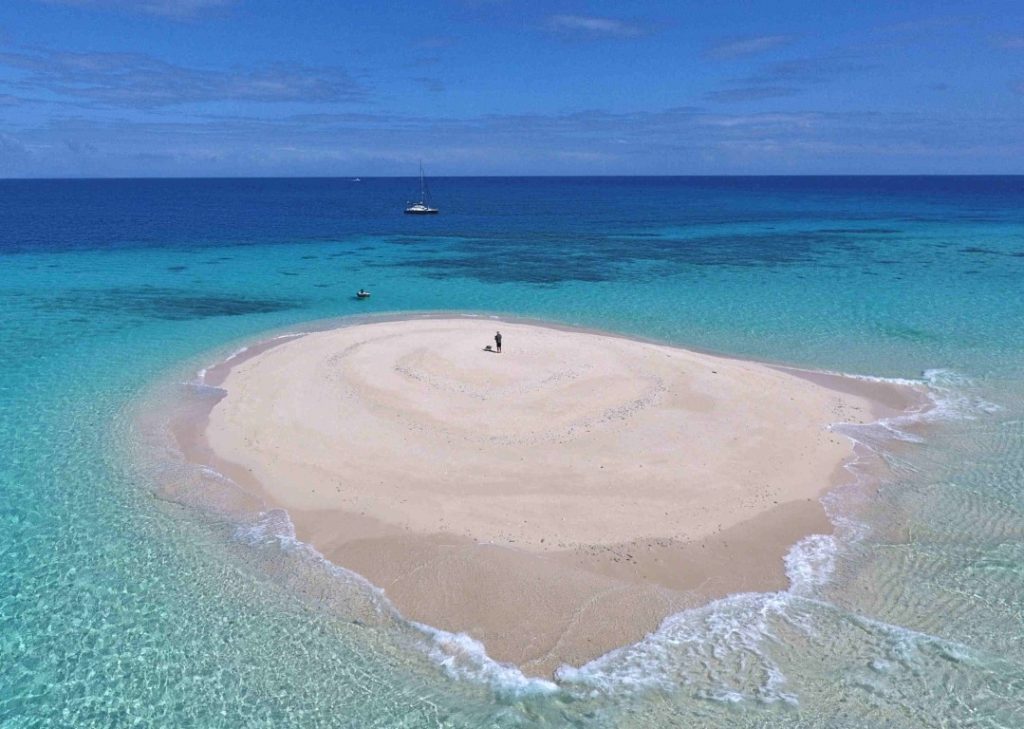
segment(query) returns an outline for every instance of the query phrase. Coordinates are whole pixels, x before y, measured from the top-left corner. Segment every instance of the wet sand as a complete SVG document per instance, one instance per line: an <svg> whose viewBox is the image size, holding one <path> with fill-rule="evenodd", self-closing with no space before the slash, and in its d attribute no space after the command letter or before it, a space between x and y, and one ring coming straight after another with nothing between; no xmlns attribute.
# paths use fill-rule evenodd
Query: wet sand
<svg viewBox="0 0 1024 729"><path fill-rule="evenodd" d="M299 536L335 563L365 575L409 619L480 639L494 659L514 663L531 675L550 675L560 664L578 665L645 635L672 612L732 593L785 588L784 555L801 537L832 530L817 497L842 479L854 445L827 427L834 422L869 422L919 403L919 394L905 387L726 358L612 336L490 320L455 318L389 321L318 332L265 344L208 373L207 380L228 393L210 411L180 421L174 431L188 459L213 467L243 486L255 507L287 509ZM485 352L496 327L504 332L503 354Z"/></svg>

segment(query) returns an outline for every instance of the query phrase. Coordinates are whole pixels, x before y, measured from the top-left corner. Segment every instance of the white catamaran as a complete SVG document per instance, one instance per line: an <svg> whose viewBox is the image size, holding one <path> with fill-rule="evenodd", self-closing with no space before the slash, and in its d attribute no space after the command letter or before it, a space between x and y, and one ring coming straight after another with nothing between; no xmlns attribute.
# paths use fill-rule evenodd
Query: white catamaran
<svg viewBox="0 0 1024 729"><path fill-rule="evenodd" d="M420 163L420 178L421 188L420 201L408 204L404 212L407 214L438 214L438 209L430 206L429 195L429 191L426 184L422 163Z"/></svg>

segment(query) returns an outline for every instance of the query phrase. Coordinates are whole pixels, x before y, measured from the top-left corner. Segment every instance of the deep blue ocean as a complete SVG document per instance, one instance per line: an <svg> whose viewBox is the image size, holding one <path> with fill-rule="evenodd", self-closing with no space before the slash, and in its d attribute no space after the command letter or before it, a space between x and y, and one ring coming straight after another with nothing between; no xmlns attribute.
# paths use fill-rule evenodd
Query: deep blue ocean
<svg viewBox="0 0 1024 729"><path fill-rule="evenodd" d="M411 179L92 180L0 182L0 727L200 727L827 726L831 727L1024 726L1024 177L736 177L730 178L443 178L430 181L437 217L402 215L419 184ZM164 397L202 368L261 338L348 316L442 311L535 318L788 364L926 383L938 404L923 437L882 452L889 470L879 491L827 497L838 535L827 554L792 554L794 587L788 592L737 596L672 618L650 638L545 685L482 658L452 662L400 619L367 620L368 597L296 546L244 533L212 511L159 498L154 484L174 467L155 458L151 434L139 422L147 398ZM799 577L804 563L816 564L813 580ZM365 302L351 295L362 286L374 292Z"/></svg>

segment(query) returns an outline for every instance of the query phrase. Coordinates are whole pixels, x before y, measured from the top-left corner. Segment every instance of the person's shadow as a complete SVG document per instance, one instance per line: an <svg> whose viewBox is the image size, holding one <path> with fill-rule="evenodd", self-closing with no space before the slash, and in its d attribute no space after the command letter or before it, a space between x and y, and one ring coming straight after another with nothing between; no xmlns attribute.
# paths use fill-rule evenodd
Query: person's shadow
<svg viewBox="0 0 1024 729"><path fill-rule="evenodd" d="M483 351L496 354L499 353L492 345L486 345L483 349Z"/></svg>

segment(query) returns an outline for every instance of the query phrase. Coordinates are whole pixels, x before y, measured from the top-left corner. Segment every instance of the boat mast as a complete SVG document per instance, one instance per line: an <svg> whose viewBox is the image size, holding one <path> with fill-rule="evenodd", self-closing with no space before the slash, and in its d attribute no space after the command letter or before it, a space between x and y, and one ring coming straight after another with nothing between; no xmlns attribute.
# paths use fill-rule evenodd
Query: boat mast
<svg viewBox="0 0 1024 729"><path fill-rule="evenodd" d="M421 189L421 203L426 205L426 193L424 173L422 163L420 159L420 167Z"/></svg>

